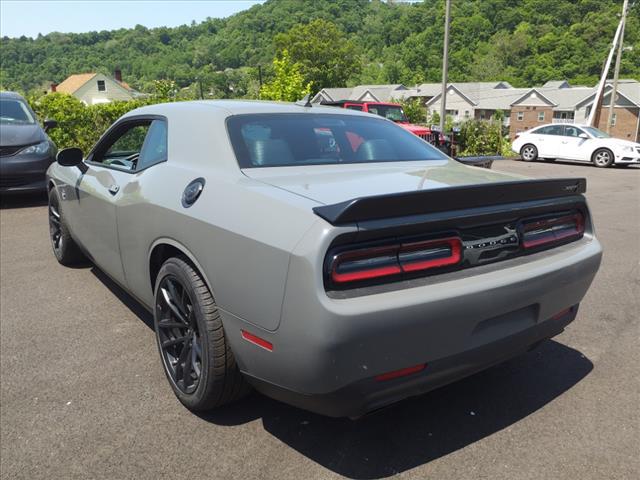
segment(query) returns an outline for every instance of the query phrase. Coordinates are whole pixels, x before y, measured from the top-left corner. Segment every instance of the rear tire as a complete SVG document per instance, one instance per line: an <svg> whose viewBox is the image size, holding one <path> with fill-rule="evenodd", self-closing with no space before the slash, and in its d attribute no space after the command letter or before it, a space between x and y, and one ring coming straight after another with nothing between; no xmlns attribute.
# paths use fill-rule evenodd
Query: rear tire
<svg viewBox="0 0 640 480"><path fill-rule="evenodd" d="M67 266L73 266L87 262L87 259L71 236L60 207L60 201L56 187L49 189L48 198L48 212L50 236L51 243L54 255L60 264Z"/></svg>
<svg viewBox="0 0 640 480"><path fill-rule="evenodd" d="M521 158L526 162L530 162L534 161L538 159L538 151L534 144L525 144L520 151Z"/></svg>
<svg viewBox="0 0 640 480"><path fill-rule="evenodd" d="M208 288L198 273L184 258L175 257L167 260L158 273L155 290L154 324L157 343L165 373L176 396L184 406L193 411L206 411L237 400L249 393L251 389L239 370L234 356L227 341L218 309Z"/></svg>
<svg viewBox="0 0 640 480"><path fill-rule="evenodd" d="M608 149L604 148L600 148L595 151L592 156L592 161L596 167L602 168L606 168L612 165L614 161L614 157L612 152Z"/></svg>

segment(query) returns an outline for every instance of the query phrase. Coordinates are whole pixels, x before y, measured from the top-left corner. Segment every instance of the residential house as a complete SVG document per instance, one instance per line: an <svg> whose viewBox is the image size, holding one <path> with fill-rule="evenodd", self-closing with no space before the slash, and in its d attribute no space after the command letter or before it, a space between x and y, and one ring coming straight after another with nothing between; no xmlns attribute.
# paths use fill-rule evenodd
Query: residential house
<svg viewBox="0 0 640 480"><path fill-rule="evenodd" d="M595 96L596 87L572 86L565 80L552 80L539 87L529 88L514 88L506 81L482 82L466 82L448 83L446 93L447 97L446 106L447 114L456 122L472 119L482 120L494 118L497 111L501 111L504 125L509 126L511 139L519 132L552 122L586 122ZM404 99L419 99L429 113L440 112L441 83L425 83L411 88L401 84L379 85L361 85L349 88L324 88L312 99L312 103L327 103L343 100L383 102L398 102ZM640 83L636 80L620 80L614 110L613 124L611 132L615 137L639 141L638 124L640 120ZM607 85L599 125L602 130L606 129L611 85Z"/></svg>
<svg viewBox="0 0 640 480"><path fill-rule="evenodd" d="M329 103L344 100L349 100L367 102L389 102L396 101L402 97L402 92L408 91L407 87L401 84L391 84L387 85L361 85L349 88L325 88L321 90L311 100L312 103Z"/></svg>
<svg viewBox="0 0 640 480"><path fill-rule="evenodd" d="M548 82L541 87L532 88L528 90L511 104L510 137L514 138L516 134L544 124L564 122L573 123L586 123L588 119L595 96L597 87L571 86L565 81L561 82ZM640 83L636 80L621 80L618 85L618 90L614 107L613 124L611 130L612 136L639 142L640 134L638 129L640 120ZM609 82L605 88L605 94L598 127L606 131L610 94L612 87Z"/></svg>
<svg viewBox="0 0 640 480"><path fill-rule="evenodd" d="M101 103L107 103L113 101L124 101L131 100L142 95L130 87L126 82L122 81L121 71L118 68L114 73L114 78L100 73L93 73L75 74L70 76L59 84L51 84L51 91L67 93L74 96L87 105L91 105Z"/></svg>
<svg viewBox="0 0 640 480"><path fill-rule="evenodd" d="M501 111L505 126L509 123L511 103L528 89L520 89L512 87L508 82L501 81L499 82L465 82L448 84L446 92L446 114L452 117L454 123L470 119L487 120L493 118L497 111ZM424 104L430 113L440 112L441 104L441 90ZM431 89L435 90L435 83ZM424 90L428 90L426 84Z"/></svg>

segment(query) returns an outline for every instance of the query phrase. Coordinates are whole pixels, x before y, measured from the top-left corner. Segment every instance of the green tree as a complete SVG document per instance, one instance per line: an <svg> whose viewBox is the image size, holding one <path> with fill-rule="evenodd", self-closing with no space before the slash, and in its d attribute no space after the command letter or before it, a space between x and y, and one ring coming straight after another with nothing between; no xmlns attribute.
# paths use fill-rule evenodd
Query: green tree
<svg viewBox="0 0 640 480"><path fill-rule="evenodd" d="M287 32L276 35L274 41L278 52L288 51L293 62L300 64L305 82L312 84L313 94L325 87L341 87L347 84L348 79L358 74L361 70L362 64L356 44L332 22L321 19L317 19L307 24L301 24L294 27Z"/></svg>
<svg viewBox="0 0 640 480"><path fill-rule="evenodd" d="M426 110L422 105L419 99L415 98L413 99L402 99L400 103L402 104L405 113L409 121L409 122L417 124L420 123L425 123L427 119L426 116Z"/></svg>
<svg viewBox="0 0 640 480"><path fill-rule="evenodd" d="M279 57L274 58L273 62L274 78L268 83L264 84L260 90L260 99L292 102L300 99L311 92L311 83L306 83L302 74L300 65L292 61L286 49L281 52Z"/></svg>

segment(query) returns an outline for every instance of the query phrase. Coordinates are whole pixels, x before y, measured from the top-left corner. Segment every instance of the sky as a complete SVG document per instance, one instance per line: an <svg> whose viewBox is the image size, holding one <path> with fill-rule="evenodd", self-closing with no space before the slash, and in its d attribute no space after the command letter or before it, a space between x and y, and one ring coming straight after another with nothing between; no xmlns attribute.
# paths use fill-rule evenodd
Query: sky
<svg viewBox="0 0 640 480"><path fill-rule="evenodd" d="M177 26L191 23L192 19L199 23L208 17L224 18L265 0L85 0L0 0L0 36L19 37L23 35L29 37L37 37L38 33L46 34L55 31L72 33L130 28L138 24L151 28L162 26Z"/></svg>

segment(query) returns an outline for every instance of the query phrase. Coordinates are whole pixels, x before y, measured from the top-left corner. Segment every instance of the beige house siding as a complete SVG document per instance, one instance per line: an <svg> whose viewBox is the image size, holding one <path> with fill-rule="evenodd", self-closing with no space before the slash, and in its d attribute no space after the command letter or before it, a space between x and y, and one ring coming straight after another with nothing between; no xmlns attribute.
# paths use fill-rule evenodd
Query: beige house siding
<svg viewBox="0 0 640 480"><path fill-rule="evenodd" d="M132 100L133 96L129 91L120 85L111 78L105 75L98 73L75 92L72 94L87 105L123 100L122 101ZM105 91L98 91L98 81L105 81Z"/></svg>
<svg viewBox="0 0 640 480"><path fill-rule="evenodd" d="M462 121L468 118L474 118L474 105L467 100L455 90L450 88L447 92L446 105L446 110L456 112L457 110L457 116L455 113L451 114L453 121ZM440 113L440 108L441 104L440 97L435 98L428 106L429 113L435 112Z"/></svg>

